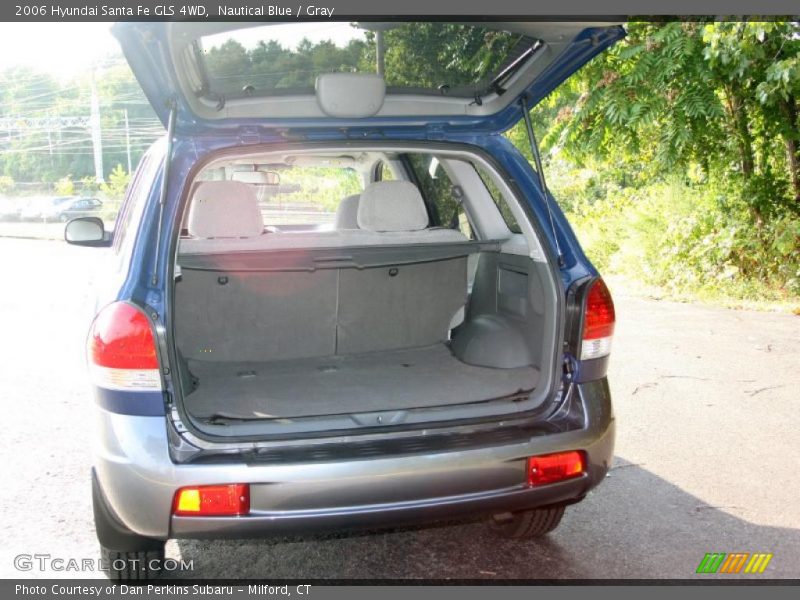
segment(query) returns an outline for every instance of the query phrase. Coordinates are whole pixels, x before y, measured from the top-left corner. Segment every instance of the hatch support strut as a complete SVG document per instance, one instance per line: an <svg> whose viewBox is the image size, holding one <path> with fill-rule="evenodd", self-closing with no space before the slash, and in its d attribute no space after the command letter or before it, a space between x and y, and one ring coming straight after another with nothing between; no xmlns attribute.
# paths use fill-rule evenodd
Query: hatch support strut
<svg viewBox="0 0 800 600"><path fill-rule="evenodd" d="M557 254L557 259L559 267L564 267L564 258L561 250L550 204L549 195L537 141L534 132L527 104L527 96L523 95L519 101L526 130L540 185L549 219Z"/></svg>
<svg viewBox="0 0 800 600"><path fill-rule="evenodd" d="M167 138L164 167L162 175L159 198L159 209L157 225L157 234L155 247L154 268L151 279L151 285L156 285L158 281L159 257L162 233L164 208L167 194L173 144L177 107L177 101L173 98L167 103L170 109L167 126Z"/></svg>

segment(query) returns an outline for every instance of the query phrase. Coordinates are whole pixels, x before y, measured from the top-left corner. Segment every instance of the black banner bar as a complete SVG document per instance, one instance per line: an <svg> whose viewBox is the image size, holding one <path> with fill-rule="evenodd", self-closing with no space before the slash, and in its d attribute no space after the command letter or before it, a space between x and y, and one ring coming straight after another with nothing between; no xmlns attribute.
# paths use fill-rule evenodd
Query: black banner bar
<svg viewBox="0 0 800 600"><path fill-rule="evenodd" d="M295 0L279 2L256 0L119 0L13 0L0 3L0 21L32 22L184 20L230 20L235 21L258 20L276 21L313 20L421 19L463 17L474 19L498 20L542 18L554 19L585 18L589 15L613 16L615 21L632 15L669 16L736 16L755 15L767 17L800 15L800 3L796 0L764 0L758 4L744 0L675 0L663 3L632 0L605 0L601 3L590 0L561 0L557 2L535 2L523 0L493 0L489 3L446 0L405 0L401 2L378 2L374 0Z"/></svg>

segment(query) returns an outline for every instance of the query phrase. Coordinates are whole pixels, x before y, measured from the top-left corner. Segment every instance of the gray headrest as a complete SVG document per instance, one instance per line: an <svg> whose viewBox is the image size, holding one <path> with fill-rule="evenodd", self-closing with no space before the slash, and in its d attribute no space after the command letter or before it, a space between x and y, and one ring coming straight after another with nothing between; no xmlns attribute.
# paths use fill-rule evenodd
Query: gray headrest
<svg viewBox="0 0 800 600"><path fill-rule="evenodd" d="M360 228L368 231L381 232L416 231L426 229L429 222L427 211L422 197L416 186L406 181L388 181L369 184L361 195L358 208L357 219Z"/></svg>
<svg viewBox="0 0 800 600"><path fill-rule="evenodd" d="M194 192L187 223L189 235L199 238L246 238L260 236L263 232L264 226L254 187L238 181L210 181L200 183Z"/></svg>
<svg viewBox="0 0 800 600"><path fill-rule="evenodd" d="M337 210L334 223L334 228L338 230L352 230L359 229L357 218L360 194L345 197L341 202Z"/></svg>

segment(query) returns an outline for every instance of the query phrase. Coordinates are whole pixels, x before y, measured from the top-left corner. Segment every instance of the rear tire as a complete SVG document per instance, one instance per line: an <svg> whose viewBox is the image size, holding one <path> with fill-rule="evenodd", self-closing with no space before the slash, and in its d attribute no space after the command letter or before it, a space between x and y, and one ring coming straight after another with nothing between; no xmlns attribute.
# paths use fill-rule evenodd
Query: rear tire
<svg viewBox="0 0 800 600"><path fill-rule="evenodd" d="M557 528L560 523L565 511L565 506L557 506L514 513L511 518L501 519L493 516L489 524L493 531L502 537L509 539L529 539L541 537Z"/></svg>
<svg viewBox="0 0 800 600"><path fill-rule="evenodd" d="M159 576L164 558L164 548L157 550L124 552L112 550L101 546L101 557L105 571L109 579L113 581L137 581L154 579Z"/></svg>

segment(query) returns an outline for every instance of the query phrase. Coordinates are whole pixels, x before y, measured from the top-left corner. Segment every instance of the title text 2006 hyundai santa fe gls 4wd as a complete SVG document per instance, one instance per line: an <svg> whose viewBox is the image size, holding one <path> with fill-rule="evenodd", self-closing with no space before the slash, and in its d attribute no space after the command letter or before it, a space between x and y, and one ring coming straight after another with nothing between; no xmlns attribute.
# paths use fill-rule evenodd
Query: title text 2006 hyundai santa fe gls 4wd
<svg viewBox="0 0 800 600"><path fill-rule="evenodd" d="M461 23L327 24L336 69L303 62L302 24L261 24L131 23L114 27L131 67L168 133L142 157L112 234L94 217L71 220L64 233L70 243L110 247L108 269L97 282L96 315L88 337L88 364L100 421L92 484L97 535L115 578L153 576L167 538L244 538L299 531L386 526L485 515L497 533L515 538L543 535L557 527L566 506L579 501L604 478L613 455L614 424L606 373L615 316L611 297L546 188L528 111L570 74L624 35L622 27L593 23ZM501 134L522 118L536 168ZM412 64L421 55L441 58L442 64Z"/></svg>

